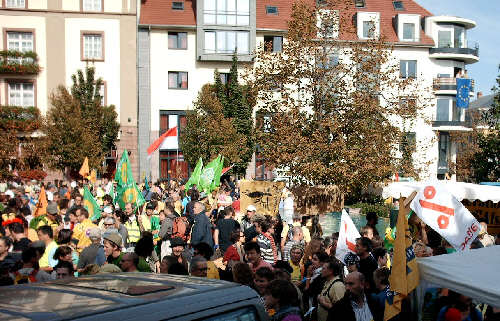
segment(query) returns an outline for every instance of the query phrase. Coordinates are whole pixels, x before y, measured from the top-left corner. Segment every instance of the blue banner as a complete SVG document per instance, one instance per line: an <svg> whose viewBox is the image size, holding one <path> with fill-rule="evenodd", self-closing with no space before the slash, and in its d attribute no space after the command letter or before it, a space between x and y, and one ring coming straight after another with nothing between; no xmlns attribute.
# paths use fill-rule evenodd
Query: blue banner
<svg viewBox="0 0 500 321"><path fill-rule="evenodd" d="M459 108L468 108L469 106L469 100L470 102L469 94L472 88L472 83L471 79L465 78L457 78L456 81L457 89L456 102L456 106Z"/></svg>

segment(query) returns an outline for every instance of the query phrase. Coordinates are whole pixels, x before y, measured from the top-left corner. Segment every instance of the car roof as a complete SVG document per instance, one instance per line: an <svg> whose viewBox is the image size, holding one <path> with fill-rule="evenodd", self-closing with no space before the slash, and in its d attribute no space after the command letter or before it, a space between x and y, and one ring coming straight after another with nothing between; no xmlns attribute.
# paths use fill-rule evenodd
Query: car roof
<svg viewBox="0 0 500 321"><path fill-rule="evenodd" d="M238 292L234 299L253 298L257 295L248 288L238 284L219 280L162 274L138 273L115 273L111 274L101 274L41 283L26 284L4 287L0 293L0 320L61 320L77 318L127 307L137 306L163 300L174 300L188 296L195 296L201 294L210 296L221 290L225 292ZM223 305L231 302L219 302ZM228 300L227 295L224 300Z"/></svg>

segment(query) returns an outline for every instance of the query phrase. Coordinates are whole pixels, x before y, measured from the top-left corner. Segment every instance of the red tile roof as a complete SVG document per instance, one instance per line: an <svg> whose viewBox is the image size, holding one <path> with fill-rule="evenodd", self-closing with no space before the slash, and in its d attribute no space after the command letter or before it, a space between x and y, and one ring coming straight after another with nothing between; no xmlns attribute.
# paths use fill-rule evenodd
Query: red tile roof
<svg viewBox="0 0 500 321"><path fill-rule="evenodd" d="M172 4L173 0L141 0L141 7L140 24L153 25L169 25L196 26L196 10L195 8L196 0L184 0L184 11L172 10ZM393 23L393 18L398 14L418 14L422 17L433 15L413 0L401 0L405 10L396 10L394 9L392 0L365 0L366 4L364 8L355 8L352 0L352 11L343 13L352 16L358 11L365 12L379 12L381 17L380 28L383 36L390 42L399 42ZM287 22L290 18L293 0L256 0L257 25L257 29L288 30ZM417 44L434 45L434 41L424 33L420 27L420 42ZM266 13L266 5L276 6L278 9L278 15L270 15ZM352 38L352 36L342 36L342 38ZM314 0L304 0L313 2L314 4Z"/></svg>
<svg viewBox="0 0 500 321"><path fill-rule="evenodd" d="M195 8L196 0L176 0L184 2L184 10L173 10L172 7L173 0L141 0L140 18L138 23L149 25L171 25L192 26L196 26L196 10Z"/></svg>

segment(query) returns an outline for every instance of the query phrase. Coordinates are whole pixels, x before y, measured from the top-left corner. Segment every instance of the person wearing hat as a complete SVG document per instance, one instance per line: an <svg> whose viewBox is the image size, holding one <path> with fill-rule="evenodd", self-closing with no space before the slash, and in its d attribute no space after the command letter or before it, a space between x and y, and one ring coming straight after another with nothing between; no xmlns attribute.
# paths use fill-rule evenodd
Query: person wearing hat
<svg viewBox="0 0 500 321"><path fill-rule="evenodd" d="M103 247L101 245L101 239L102 237L100 228L95 227L91 227L93 228L88 229L88 237L92 243L83 250L80 255L79 260L77 268L80 273L87 265L94 264L103 265L106 261Z"/></svg>
<svg viewBox="0 0 500 321"><path fill-rule="evenodd" d="M108 263L117 266L121 266L121 261L123 257L124 253L122 251L122 241L123 241L122 237L119 233L115 232L111 232L109 233L105 233L103 237L104 250L106 258Z"/></svg>
<svg viewBox="0 0 500 321"><path fill-rule="evenodd" d="M105 230L107 229L105 225L105 220L109 218L113 218L113 209L109 206L105 206L107 207L104 207L101 213L101 219L98 225L99 228L104 231ZM114 218L113 221L114 223ZM109 229L109 226L108 227Z"/></svg>
<svg viewBox="0 0 500 321"><path fill-rule="evenodd" d="M242 219L243 230L246 231L246 230L251 228L254 227L252 220L253 215L255 215L256 211L256 207L253 205L248 205L247 207L245 216Z"/></svg>
<svg viewBox="0 0 500 321"><path fill-rule="evenodd" d="M188 269L188 263L191 259L191 257L190 252L186 249L185 248L186 244L182 238L178 237L174 237L171 241L170 243L172 250L172 256L176 258L178 263L183 264L186 269Z"/></svg>
<svg viewBox="0 0 500 321"><path fill-rule="evenodd" d="M36 229L37 231L39 227L47 225L51 227L55 235L58 225L56 220L58 215L58 208L57 203L53 202L49 202L46 208L46 213L32 219L30 223L30 228Z"/></svg>
<svg viewBox="0 0 500 321"><path fill-rule="evenodd" d="M160 223L159 218L156 214L155 216L154 213L156 207L154 203L153 202L149 202L146 207L146 213L141 215L140 217L142 225L145 231L149 231L153 234L153 238L155 239L159 236L158 235L160 228Z"/></svg>

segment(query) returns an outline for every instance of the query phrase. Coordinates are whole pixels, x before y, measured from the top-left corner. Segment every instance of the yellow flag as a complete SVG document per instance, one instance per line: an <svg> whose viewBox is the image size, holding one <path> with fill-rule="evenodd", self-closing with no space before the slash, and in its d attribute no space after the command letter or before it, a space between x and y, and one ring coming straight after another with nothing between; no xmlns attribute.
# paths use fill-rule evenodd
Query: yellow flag
<svg viewBox="0 0 500 321"><path fill-rule="evenodd" d="M403 299L413 290L419 285L419 273L415 255L412 245L412 240L408 224L407 215L409 211L409 207L404 207L404 201L400 198L400 207L396 227L396 237L394 241L394 250L391 274L389 278L390 287L390 291L386 291L386 298L384 316L384 321L388 320L401 312L401 304Z"/></svg>
<svg viewBox="0 0 500 321"><path fill-rule="evenodd" d="M88 175L88 180L94 185L95 185L97 178L96 171L97 170L93 169L92 170L89 176Z"/></svg>
<svg viewBox="0 0 500 321"><path fill-rule="evenodd" d="M36 217L43 215L47 213L46 211L48 204L47 198L46 195L45 189L42 185L39 196L35 211L35 212L33 216Z"/></svg>
<svg viewBox="0 0 500 321"><path fill-rule="evenodd" d="M85 178L86 177L89 175L89 170L88 159L86 156L79 172L80 175Z"/></svg>

